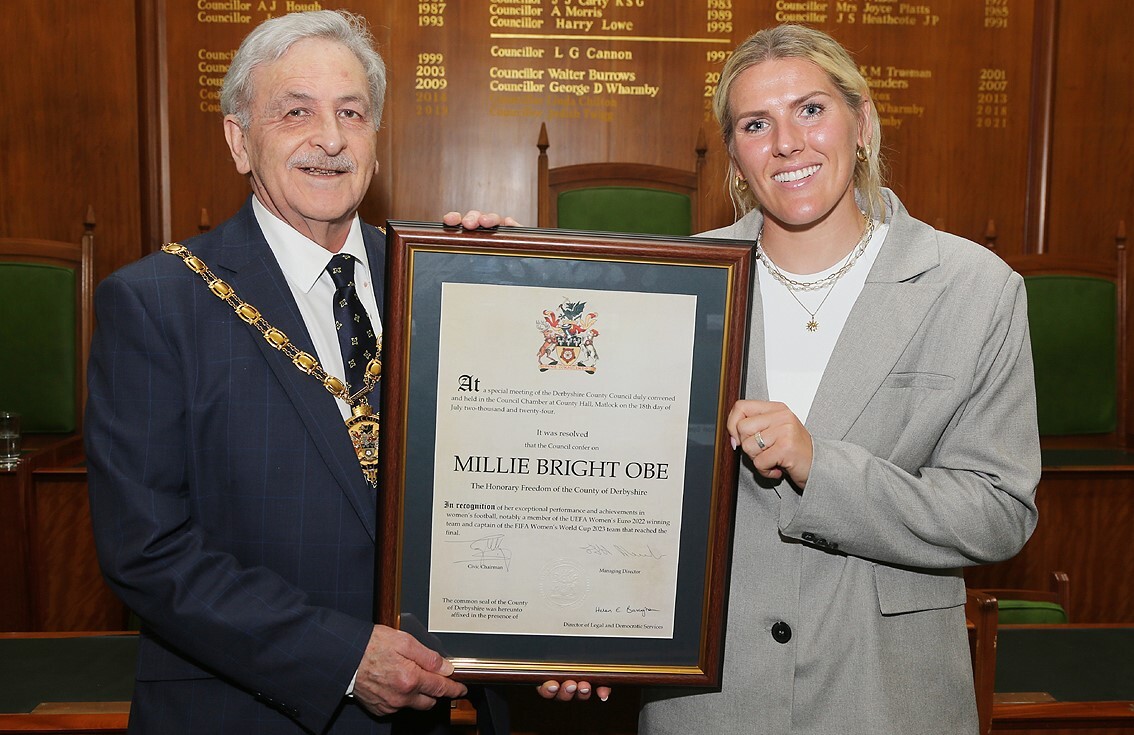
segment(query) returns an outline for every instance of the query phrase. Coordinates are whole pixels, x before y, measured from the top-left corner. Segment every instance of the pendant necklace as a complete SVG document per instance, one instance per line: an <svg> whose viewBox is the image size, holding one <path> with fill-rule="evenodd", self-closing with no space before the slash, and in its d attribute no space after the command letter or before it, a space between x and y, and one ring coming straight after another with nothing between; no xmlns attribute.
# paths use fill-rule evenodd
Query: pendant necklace
<svg viewBox="0 0 1134 735"><path fill-rule="evenodd" d="M868 245L874 230L874 220L860 211L865 223L865 228L858 242L846 258L845 262L838 269L824 277L813 281L799 281L791 279L779 269L763 249L762 244L763 224L756 238L755 257L763 263L770 274L785 287L794 300L808 313L809 319L804 326L808 332L816 332L820 326L817 320L817 314L826 302L838 281L853 267ZM826 288L826 293L814 310L808 308L797 295L797 291L802 292L817 291Z"/></svg>

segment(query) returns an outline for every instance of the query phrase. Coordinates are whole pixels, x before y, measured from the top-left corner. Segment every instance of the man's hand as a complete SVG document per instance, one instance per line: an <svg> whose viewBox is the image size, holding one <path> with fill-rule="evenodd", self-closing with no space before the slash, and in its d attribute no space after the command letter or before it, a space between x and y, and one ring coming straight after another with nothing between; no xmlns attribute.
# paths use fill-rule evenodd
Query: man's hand
<svg viewBox="0 0 1134 735"><path fill-rule="evenodd" d="M501 225L508 226L520 226L518 222L511 217L502 217L496 213L485 213L475 210L471 210L462 216L459 212L453 211L444 215L443 220L445 225L453 227L459 225L466 229L491 228Z"/></svg>
<svg viewBox="0 0 1134 735"><path fill-rule="evenodd" d="M560 701L570 701L574 700L585 701L592 696L592 688L589 682L568 680L561 683L553 680L549 680L540 685L537 689L537 694L546 699L554 699ZM601 701L607 701L611 693L611 687L600 686L593 689L593 693L598 696Z"/></svg>
<svg viewBox="0 0 1134 735"><path fill-rule="evenodd" d="M465 686L449 678L455 669L449 661L436 652L424 646L409 634L384 626L375 626L356 676L353 695L365 708L377 715L386 715L403 708L427 710L433 707L438 698L460 698L468 692Z"/></svg>

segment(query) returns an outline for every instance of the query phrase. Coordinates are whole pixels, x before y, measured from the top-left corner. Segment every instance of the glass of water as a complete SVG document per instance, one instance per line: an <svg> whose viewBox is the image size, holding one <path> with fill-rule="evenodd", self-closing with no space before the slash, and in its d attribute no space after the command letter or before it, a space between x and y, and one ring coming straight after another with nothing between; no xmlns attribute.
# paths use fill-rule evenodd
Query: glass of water
<svg viewBox="0 0 1134 735"><path fill-rule="evenodd" d="M21 445L20 426L20 415L13 412L0 410L0 469L14 469L19 462Z"/></svg>

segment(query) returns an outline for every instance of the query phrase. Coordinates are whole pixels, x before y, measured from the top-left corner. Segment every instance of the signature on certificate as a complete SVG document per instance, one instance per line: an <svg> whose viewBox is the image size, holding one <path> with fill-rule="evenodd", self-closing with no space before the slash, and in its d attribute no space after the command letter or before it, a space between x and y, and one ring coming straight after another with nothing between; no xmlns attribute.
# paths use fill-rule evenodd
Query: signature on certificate
<svg viewBox="0 0 1134 735"><path fill-rule="evenodd" d="M600 605L596 605L593 611L597 614L627 614L636 616L645 617L651 613L660 613L660 609L647 606L637 606L629 605L614 607Z"/></svg>
<svg viewBox="0 0 1134 735"><path fill-rule="evenodd" d="M615 544L609 547L604 544L592 542L580 547L587 556L610 556L619 555L623 557L636 558L661 559L666 555L659 553L648 544L643 547L633 547L620 544Z"/></svg>
<svg viewBox="0 0 1134 735"><path fill-rule="evenodd" d="M471 541L454 539L445 539L450 543L467 543L471 553L470 558L458 559L453 563L463 563L476 564L477 568L510 570L510 563L512 556L511 550L504 545L504 534L494 534L478 538Z"/></svg>

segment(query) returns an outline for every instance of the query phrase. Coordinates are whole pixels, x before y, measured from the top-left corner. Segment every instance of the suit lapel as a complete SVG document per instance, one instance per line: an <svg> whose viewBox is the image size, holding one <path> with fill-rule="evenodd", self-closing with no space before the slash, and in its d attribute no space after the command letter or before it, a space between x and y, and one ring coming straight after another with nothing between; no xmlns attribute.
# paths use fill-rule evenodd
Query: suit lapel
<svg viewBox="0 0 1134 735"><path fill-rule="evenodd" d="M379 348L378 357L382 361L381 340L381 334L386 328L384 308L385 260L385 242L384 233L363 223L362 230L376 303L380 313ZM380 411L382 403L381 397L383 384L380 380L370 395L369 401L379 418L379 423L381 428L381 420Z"/></svg>
<svg viewBox="0 0 1134 735"><path fill-rule="evenodd" d="M750 302L749 344L747 359L746 383L743 398L750 400L768 400L769 394L766 365L766 354L762 300L758 273L754 271L752 275L753 290Z"/></svg>
<svg viewBox="0 0 1134 735"><path fill-rule="evenodd" d="M939 259L936 237L932 228L911 218L898 203L885 241L862 291L849 316L819 385L807 422L808 430L815 435L838 439L843 438L897 363L929 311L944 290L943 283L921 282L917 277L938 265Z"/></svg>
<svg viewBox="0 0 1134 735"><path fill-rule="evenodd" d="M769 400L768 391L763 309L758 270L755 266L751 275L752 292L749 304L748 354L746 356L746 374L743 398L750 400ZM753 210L731 225L705 233L701 236L726 238L746 241L754 243L761 229L763 217L759 210Z"/></svg>
<svg viewBox="0 0 1134 735"><path fill-rule="evenodd" d="M894 367L944 288L943 284L927 282L919 277L939 264L936 234L929 226L912 218L893 194L886 189L885 195L893 210L885 242L838 340L815 395L807 422L807 429L814 435L842 439ZM745 398L757 400L768 400L765 341L759 279L754 277L750 319L750 340ZM732 225L709 234L754 241L763 219L758 212L751 212Z"/></svg>
<svg viewBox="0 0 1134 735"><path fill-rule="evenodd" d="M372 282L377 304L380 311L383 307L385 277L385 239L383 233L375 227L362 223L362 232L372 277Z"/></svg>
<svg viewBox="0 0 1134 735"><path fill-rule="evenodd" d="M264 339L256 339L257 345L288 399L293 403L307 430L309 437L337 482L346 494L372 538L376 538L376 492L364 479L352 444L335 400L319 381L301 371ZM256 221L249 202L234 221L235 226L226 230L222 257L213 267L218 276L230 282L239 297L258 309L271 325L286 334L296 347L315 356L313 344L285 278ZM296 437L284 437L279 441L294 441ZM269 437L273 430L270 426L265 428Z"/></svg>

